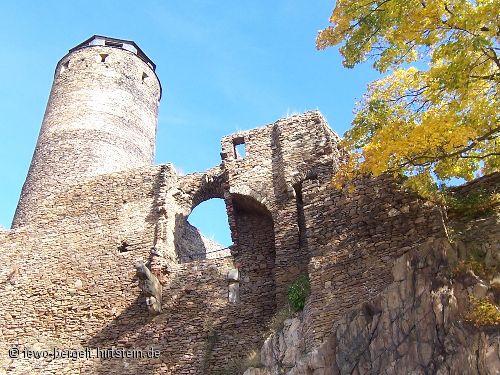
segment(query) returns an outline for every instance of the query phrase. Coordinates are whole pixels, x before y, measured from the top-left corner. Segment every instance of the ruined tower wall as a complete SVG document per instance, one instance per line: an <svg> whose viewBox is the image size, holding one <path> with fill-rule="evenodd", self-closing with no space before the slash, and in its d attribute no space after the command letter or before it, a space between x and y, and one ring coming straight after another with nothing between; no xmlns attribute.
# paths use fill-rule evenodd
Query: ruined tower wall
<svg viewBox="0 0 500 375"><path fill-rule="evenodd" d="M13 221L13 228L29 224L30 217L44 199L66 189L70 185L100 175L151 164L154 157L158 105L161 93L160 84L151 66L133 52L118 47L102 46L84 46L69 53L58 63L55 73L54 80L34 154Z"/></svg>
<svg viewBox="0 0 500 375"><path fill-rule="evenodd" d="M302 222L303 218L301 188L303 181L313 179L322 184L328 184L340 158L338 146L340 138L330 130L320 112L315 111L283 119L265 127L237 133L222 139L222 151L223 165L227 173L228 192L226 198L232 232L236 237L232 239L237 243L239 234L236 227L236 221L233 216L233 197L242 196L249 196L265 206L273 216L276 253L275 282L278 305L282 305L286 298L286 288L301 274L307 273L309 258L308 243L304 240L305 230ZM246 153L244 158L238 157L235 152L235 145L245 143Z"/></svg>

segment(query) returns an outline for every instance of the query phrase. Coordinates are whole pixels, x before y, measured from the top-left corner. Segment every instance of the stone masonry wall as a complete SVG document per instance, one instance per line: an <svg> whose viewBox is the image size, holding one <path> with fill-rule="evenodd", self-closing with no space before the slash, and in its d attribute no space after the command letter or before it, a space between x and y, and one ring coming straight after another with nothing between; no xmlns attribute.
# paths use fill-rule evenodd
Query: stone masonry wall
<svg viewBox="0 0 500 375"><path fill-rule="evenodd" d="M45 373L75 372L90 373L147 373L204 374L210 369L223 368L229 361L238 359L247 349L260 346L267 323L275 311L274 265L275 259L273 221L269 212L251 197L235 196L233 204L239 242L233 246L236 259L220 254L223 258L179 264L169 251L182 243L182 233L196 231L185 221L192 208L204 200L223 195L220 169L179 177L171 165L164 165L108 174L75 184L45 200L31 216L30 225L2 233L0 260L10 266L4 270L0 282L8 302L1 306L2 364L9 372L38 371ZM6 356L8 347L14 345L43 349L53 348L109 347L160 348L161 356L158 360L114 361L87 360L81 361L64 360L44 361L29 360L11 361ZM163 285L162 313L154 318L149 315L135 272L134 264L138 259L149 263L161 258L151 253L164 245L166 250L166 266L157 273ZM227 280L227 272L238 267L237 280Z"/></svg>
<svg viewBox="0 0 500 375"><path fill-rule="evenodd" d="M276 298L279 306L284 304L287 286L299 275L306 272L309 259L308 251L305 244L301 244L300 214L297 203L298 195L294 187L309 179L316 179L322 183L328 183L338 162L340 152L338 148L339 137L332 132L319 112L308 112L304 114L283 119L265 127L238 133L222 139L222 152L223 166L227 174L228 192L225 196L234 243L239 239L234 220L231 214L231 204L232 196L249 196L266 207L273 215L276 258L275 280L276 286ZM245 158L236 157L235 146L239 144L244 144L246 149Z"/></svg>
<svg viewBox="0 0 500 375"><path fill-rule="evenodd" d="M453 246L455 250L455 254L452 261L464 261L472 259L483 262L488 267L496 267L497 273L500 268L500 232L498 229L500 226L500 214L497 201L496 207L491 207L485 212L471 212L463 214L451 211L448 215L448 220L450 236L453 240ZM483 177L465 185L457 187L452 189L452 194L456 197L466 198L468 194L472 194L480 192L491 194L500 193L500 173L497 172Z"/></svg>
<svg viewBox="0 0 500 375"><path fill-rule="evenodd" d="M155 317L149 315L135 272L134 264L137 260L148 261L158 233L158 222L161 214L157 204L163 204L158 194L173 194L186 183L167 165L111 174L75 186L55 198L32 217L34 225L0 233L0 261L7 266L2 271L0 282L4 303L0 306L1 366L10 373L39 372L50 374L71 373L144 373L203 374L224 367L229 360L236 359L249 348L262 344L262 333L275 310L273 269L274 263L274 244L272 220L268 214L239 206L238 225L240 236L238 264L230 257L179 264L170 262L167 273L162 274L163 292L162 313ZM122 347L146 349L152 346L160 350L161 358L129 361L119 360L10 360L7 356L8 347L15 345L37 349L96 347L105 348ZM238 280L227 280L227 274L239 264ZM197 182L197 176L185 177Z"/></svg>
<svg viewBox="0 0 500 375"><path fill-rule="evenodd" d="M18 227L29 223L32 215L42 200L64 189L69 185L99 175L152 164L154 157L158 105L160 98L160 84L153 70L142 60L132 52L119 48L96 46L79 49L70 53L61 60L57 66L53 84L33 158L13 222L13 227Z"/></svg>
<svg viewBox="0 0 500 375"><path fill-rule="evenodd" d="M309 265L309 276L311 284L311 297L306 306L306 341L309 348L323 341L324 337L330 333L336 320L361 302L369 300L382 291L392 281L391 268L395 259L405 253L417 247L424 241L434 238L447 238L440 209L429 202L425 203L412 194L404 191L388 178L381 177L376 179L364 179L356 181L353 192L335 190L327 185L321 185L314 181L305 182L303 194L305 217L307 229L307 245L311 252L311 261Z"/></svg>
<svg viewBox="0 0 500 375"><path fill-rule="evenodd" d="M86 342L104 325L131 305L139 293L133 265L135 260L147 258L153 244L154 222L153 204L156 179L158 172L158 167L149 167L133 172L122 172L100 177L87 184L80 184L39 210L40 216L32 215L33 225L9 231L0 238L0 259L3 265L0 282L4 302L0 306L2 346L2 363L5 363L6 347L15 343L26 344L63 344L71 347Z"/></svg>
<svg viewBox="0 0 500 375"><path fill-rule="evenodd" d="M359 179L350 190L334 190L329 183L341 156L337 138L317 111L280 120L265 127L231 135L222 140L222 164L205 172L179 176L172 165L146 166L75 181L44 197L30 213L29 222L18 228L0 231L0 262L5 265L0 274L0 367L11 373L48 373L208 375L222 370L262 345L272 317L285 302L287 287L301 274L308 273L312 291L303 314L304 351L318 346L338 328L336 324L361 305L387 290L394 281L393 268L396 260L430 243L447 239L440 209L404 190L389 177ZM154 359L100 359L10 360L5 353L12 345L42 349L83 347L157 349L161 355ZM229 249L209 255L212 245L187 220L193 209L202 202L214 198L224 198L233 242ZM140 283L134 264L143 262L160 286L156 290L160 309L156 315L150 314L146 291ZM246 148L245 158L236 157L235 146L244 143Z"/></svg>

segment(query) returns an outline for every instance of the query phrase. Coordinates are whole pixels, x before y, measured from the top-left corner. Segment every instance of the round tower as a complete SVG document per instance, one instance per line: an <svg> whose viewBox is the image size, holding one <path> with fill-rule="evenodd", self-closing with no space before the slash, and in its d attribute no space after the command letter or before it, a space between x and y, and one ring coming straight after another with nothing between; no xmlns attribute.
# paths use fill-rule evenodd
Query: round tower
<svg viewBox="0 0 500 375"><path fill-rule="evenodd" d="M152 164L154 158L158 107L161 96L161 85L155 73L155 65L134 42L95 35L72 49L57 64L53 83L37 143L12 224L13 228L28 224L31 211L43 202L44 198L56 194L70 185L99 175Z"/></svg>

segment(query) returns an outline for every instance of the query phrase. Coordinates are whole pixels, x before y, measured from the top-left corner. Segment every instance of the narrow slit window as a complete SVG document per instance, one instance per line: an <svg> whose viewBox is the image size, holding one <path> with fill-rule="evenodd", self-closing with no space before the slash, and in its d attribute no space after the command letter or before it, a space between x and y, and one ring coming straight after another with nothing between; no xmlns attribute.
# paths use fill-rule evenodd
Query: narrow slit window
<svg viewBox="0 0 500 375"><path fill-rule="evenodd" d="M246 156L246 147L245 142L243 137L233 138L234 153L236 159L244 159Z"/></svg>
<svg viewBox="0 0 500 375"><path fill-rule="evenodd" d="M60 74L67 70L69 67L69 60L63 63L61 68L60 70Z"/></svg>
<svg viewBox="0 0 500 375"><path fill-rule="evenodd" d="M142 77L142 81L145 82L145 81L148 77L148 75L144 72L143 71Z"/></svg>
<svg viewBox="0 0 500 375"><path fill-rule="evenodd" d="M304 208L302 189L302 183L300 182L293 186L295 193L297 212L297 222L299 234L299 245L302 247L305 243L306 237L306 228Z"/></svg>
<svg viewBox="0 0 500 375"><path fill-rule="evenodd" d="M104 63L109 55L110 54L100 54L101 62L102 62Z"/></svg>

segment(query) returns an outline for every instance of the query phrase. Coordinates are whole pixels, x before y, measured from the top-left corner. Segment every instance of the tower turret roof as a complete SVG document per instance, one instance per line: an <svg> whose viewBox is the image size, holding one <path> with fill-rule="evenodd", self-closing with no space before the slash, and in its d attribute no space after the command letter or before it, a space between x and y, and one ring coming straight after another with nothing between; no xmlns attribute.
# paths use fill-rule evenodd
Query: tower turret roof
<svg viewBox="0 0 500 375"><path fill-rule="evenodd" d="M152 61L140 48L134 41L113 38L105 36L97 35L93 35L93 36L76 46L69 50L69 53L79 49L94 46L105 46L125 49L135 54L147 64L148 64L154 72L156 68L156 66Z"/></svg>

